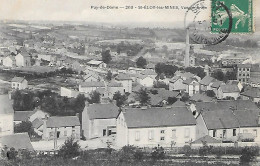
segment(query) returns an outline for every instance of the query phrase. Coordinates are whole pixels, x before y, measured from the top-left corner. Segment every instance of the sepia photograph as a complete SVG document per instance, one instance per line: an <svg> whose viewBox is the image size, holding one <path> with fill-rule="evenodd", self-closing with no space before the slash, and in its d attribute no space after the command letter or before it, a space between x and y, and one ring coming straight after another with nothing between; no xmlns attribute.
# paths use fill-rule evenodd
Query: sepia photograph
<svg viewBox="0 0 260 166"><path fill-rule="evenodd" d="M0 0L0 166L260 166L260 0L94 0Z"/></svg>

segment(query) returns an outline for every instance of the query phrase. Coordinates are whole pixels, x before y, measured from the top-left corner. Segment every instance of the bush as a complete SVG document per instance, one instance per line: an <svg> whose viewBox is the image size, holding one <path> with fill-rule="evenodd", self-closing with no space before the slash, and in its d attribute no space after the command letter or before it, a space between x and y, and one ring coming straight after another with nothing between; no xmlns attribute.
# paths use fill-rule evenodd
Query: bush
<svg viewBox="0 0 260 166"><path fill-rule="evenodd" d="M64 144L60 149L58 152L58 155L64 158L72 158L78 156L80 154L79 149L80 151L80 146L76 140L75 142L73 137L71 137L67 139Z"/></svg>
<svg viewBox="0 0 260 166"><path fill-rule="evenodd" d="M138 150L134 152L134 156L133 154L135 160L140 161L142 160L144 156L144 152L140 151L142 150Z"/></svg>
<svg viewBox="0 0 260 166"><path fill-rule="evenodd" d="M183 148L184 155L186 156L190 156L192 151L191 147L189 145L185 145Z"/></svg>
<svg viewBox="0 0 260 166"><path fill-rule="evenodd" d="M159 147L155 147L153 152L151 154L152 159L155 160L164 159L165 158L165 154L164 149L165 148L161 147L157 146Z"/></svg>
<svg viewBox="0 0 260 166"><path fill-rule="evenodd" d="M259 152L255 150L257 149L246 147L242 149L240 158L240 162L244 164L244 163L248 163L254 160L256 156L258 153Z"/></svg>

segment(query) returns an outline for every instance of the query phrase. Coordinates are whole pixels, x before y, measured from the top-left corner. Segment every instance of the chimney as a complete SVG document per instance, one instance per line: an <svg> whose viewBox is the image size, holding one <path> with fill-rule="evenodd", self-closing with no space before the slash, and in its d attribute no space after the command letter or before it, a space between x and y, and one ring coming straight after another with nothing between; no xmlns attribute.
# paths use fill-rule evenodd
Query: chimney
<svg viewBox="0 0 260 166"><path fill-rule="evenodd" d="M260 125L260 112L258 115L258 125Z"/></svg>

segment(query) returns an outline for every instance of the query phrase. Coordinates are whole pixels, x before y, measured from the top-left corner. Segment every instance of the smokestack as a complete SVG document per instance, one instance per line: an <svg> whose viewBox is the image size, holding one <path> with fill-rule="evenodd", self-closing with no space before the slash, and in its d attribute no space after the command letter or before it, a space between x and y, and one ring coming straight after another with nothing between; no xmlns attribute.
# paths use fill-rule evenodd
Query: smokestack
<svg viewBox="0 0 260 166"><path fill-rule="evenodd" d="M187 27L186 36L186 46L185 50L184 65L185 67L189 67L190 65L190 56L189 58L190 54L189 56L190 52L190 48L189 39L189 30Z"/></svg>

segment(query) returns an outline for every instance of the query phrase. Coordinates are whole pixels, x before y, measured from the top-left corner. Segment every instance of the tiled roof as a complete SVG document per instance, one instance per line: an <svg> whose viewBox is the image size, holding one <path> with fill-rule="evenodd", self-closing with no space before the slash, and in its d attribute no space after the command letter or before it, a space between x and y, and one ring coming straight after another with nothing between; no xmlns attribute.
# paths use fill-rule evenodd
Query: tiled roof
<svg viewBox="0 0 260 166"><path fill-rule="evenodd" d="M160 95L156 94L158 95L150 95L150 102L152 106L156 106L157 105L162 101L163 101L163 99Z"/></svg>
<svg viewBox="0 0 260 166"><path fill-rule="evenodd" d="M136 128L155 127L178 126L196 125L196 122L191 112L186 107L174 108L168 108L160 107L158 108L149 108L145 109L129 108L127 109L123 112L128 129L129 128Z"/></svg>
<svg viewBox="0 0 260 166"><path fill-rule="evenodd" d="M213 99L205 94L204 94L197 93L193 95L190 99L192 101L196 101L197 102L198 101L209 102L213 100Z"/></svg>
<svg viewBox="0 0 260 166"><path fill-rule="evenodd" d="M259 110L237 110L225 109L227 110L209 111L205 111L201 112L201 114L208 129L225 129L243 127L255 127L259 126L258 121Z"/></svg>
<svg viewBox="0 0 260 166"><path fill-rule="evenodd" d="M195 75L189 72L176 71L175 74L177 76L179 76L187 78L194 77Z"/></svg>
<svg viewBox="0 0 260 166"><path fill-rule="evenodd" d="M49 117L46 123L46 124L48 128L57 127L67 127L76 126L80 126L80 122L78 117L76 116L51 116L53 117Z"/></svg>
<svg viewBox="0 0 260 166"><path fill-rule="evenodd" d="M115 79L118 80L132 80L127 74L119 73L116 77Z"/></svg>
<svg viewBox="0 0 260 166"><path fill-rule="evenodd" d="M189 78L185 80L184 79L183 84L188 84L188 85L192 83L194 81L198 82L199 81L195 78Z"/></svg>
<svg viewBox="0 0 260 166"><path fill-rule="evenodd" d="M196 110L199 112L203 110L215 111L222 110L230 109L245 110L257 110L258 108L255 103L249 100L222 100L224 101L212 102L200 102L196 103Z"/></svg>
<svg viewBox="0 0 260 166"><path fill-rule="evenodd" d="M209 76L205 76L200 82L200 84L208 86L214 79L215 81L215 79Z"/></svg>
<svg viewBox="0 0 260 166"><path fill-rule="evenodd" d="M113 82L108 83L108 87L123 87L122 83L120 83L112 81Z"/></svg>
<svg viewBox="0 0 260 166"><path fill-rule="evenodd" d="M43 120L38 118L36 118L33 122L32 120L32 124L33 128L37 129L41 126L43 125Z"/></svg>
<svg viewBox="0 0 260 166"><path fill-rule="evenodd" d="M10 100L8 95L0 95L0 114L13 114L14 112L12 104L12 101Z"/></svg>
<svg viewBox="0 0 260 166"><path fill-rule="evenodd" d="M181 92L174 91L170 91L163 88L156 88L153 90L157 90L159 95L164 99L166 99L167 101L168 97L177 97L180 93Z"/></svg>
<svg viewBox="0 0 260 166"><path fill-rule="evenodd" d="M220 87L223 92L223 93L227 93L240 92L240 91L237 85L231 84L233 85L221 85Z"/></svg>
<svg viewBox="0 0 260 166"><path fill-rule="evenodd" d="M223 84L225 83L222 81L217 81L213 82L214 83L210 86L213 88L218 88Z"/></svg>
<svg viewBox="0 0 260 166"><path fill-rule="evenodd" d="M107 119L116 118L118 116L119 112L119 107L118 107L115 105L111 103L107 104L92 104L87 107L84 108L87 109L87 113L88 113L90 119Z"/></svg>
<svg viewBox="0 0 260 166"><path fill-rule="evenodd" d="M186 107L186 104L182 101L179 100L177 101L174 103L173 103L172 107Z"/></svg>
<svg viewBox="0 0 260 166"><path fill-rule="evenodd" d="M151 70L144 70L143 72L142 70L140 74L145 75L157 75L157 73Z"/></svg>
<svg viewBox="0 0 260 166"><path fill-rule="evenodd" d="M24 81L22 80L26 80L25 79L24 77L15 77L10 81L13 82L19 82L20 83Z"/></svg>
<svg viewBox="0 0 260 166"><path fill-rule="evenodd" d="M12 147L16 149L16 150L21 149L26 149L32 151L34 150L29 137L28 133L15 133L17 134L8 135L0 137L0 141L2 145L2 146L6 146L5 145L10 148Z"/></svg>
<svg viewBox="0 0 260 166"><path fill-rule="evenodd" d="M246 90L242 93L241 94L241 95L255 98L260 98L260 89L258 88L250 88L252 89Z"/></svg>
<svg viewBox="0 0 260 166"><path fill-rule="evenodd" d="M102 82L83 82L79 84L83 87L105 87L105 84Z"/></svg>
<svg viewBox="0 0 260 166"><path fill-rule="evenodd" d="M15 111L14 114L14 121L24 121L28 120L28 118L35 112L33 111Z"/></svg>

